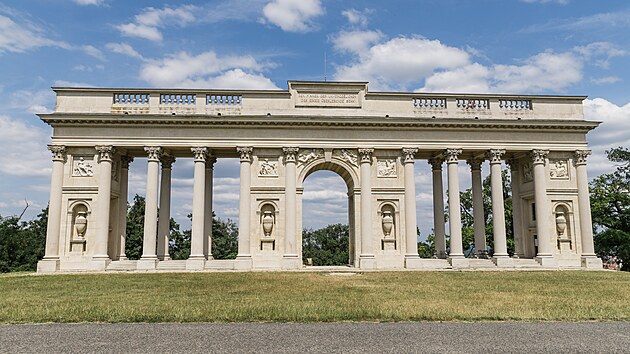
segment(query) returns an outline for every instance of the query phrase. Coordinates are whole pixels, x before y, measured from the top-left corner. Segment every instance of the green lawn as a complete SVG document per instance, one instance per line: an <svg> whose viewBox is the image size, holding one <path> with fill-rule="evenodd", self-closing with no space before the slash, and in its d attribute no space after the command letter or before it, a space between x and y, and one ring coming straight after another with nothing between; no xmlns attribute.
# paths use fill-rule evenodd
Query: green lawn
<svg viewBox="0 0 630 354"><path fill-rule="evenodd" d="M610 272L555 271L551 272L374 272L358 274L353 276L337 276L324 273L302 273L292 272L117 274L99 274L35 276L27 274L0 275L0 323L81 322L209 322L264 321L314 322L343 321L630 321L630 273Z"/></svg>

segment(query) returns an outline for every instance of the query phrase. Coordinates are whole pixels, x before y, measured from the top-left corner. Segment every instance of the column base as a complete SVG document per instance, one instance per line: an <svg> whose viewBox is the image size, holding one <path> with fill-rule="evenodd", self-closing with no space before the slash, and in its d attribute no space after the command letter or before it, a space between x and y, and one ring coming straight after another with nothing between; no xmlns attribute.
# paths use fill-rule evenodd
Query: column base
<svg viewBox="0 0 630 354"><path fill-rule="evenodd" d="M158 261L157 258L141 258L141 259L137 261L137 270L155 270L157 266Z"/></svg>
<svg viewBox="0 0 630 354"><path fill-rule="evenodd" d="M237 270L251 270L253 267L253 261L251 257L251 255L237 255L237 257L234 261L234 269Z"/></svg>
<svg viewBox="0 0 630 354"><path fill-rule="evenodd" d="M534 258L541 266L549 268L556 268L558 267L558 263L556 259L552 256L538 256Z"/></svg>
<svg viewBox="0 0 630 354"><path fill-rule="evenodd" d="M171 260L170 255L166 255L164 256L158 256L158 260L161 261L169 261Z"/></svg>
<svg viewBox="0 0 630 354"><path fill-rule="evenodd" d="M470 261L464 257L462 256L458 256L460 257L450 257L448 258L448 262L450 263L452 268L457 269L465 269L470 268Z"/></svg>
<svg viewBox="0 0 630 354"><path fill-rule="evenodd" d="M436 251L435 254L435 258L440 259L448 259L446 251Z"/></svg>
<svg viewBox="0 0 630 354"><path fill-rule="evenodd" d="M205 257L192 257L186 260L186 270L189 271L197 271L202 270L204 269L206 260Z"/></svg>
<svg viewBox="0 0 630 354"><path fill-rule="evenodd" d="M282 269L290 270L297 269L301 269L303 266L300 257L297 256L299 255L283 255L283 258L281 264Z"/></svg>
<svg viewBox="0 0 630 354"><path fill-rule="evenodd" d="M602 270L603 268L603 261L599 258L595 256L582 256L581 259L581 264L582 268L596 270Z"/></svg>
<svg viewBox="0 0 630 354"><path fill-rule="evenodd" d="M494 257L493 256L492 261L497 267L504 268L514 268L515 264L513 259L507 256L503 256L499 257Z"/></svg>
<svg viewBox="0 0 630 354"><path fill-rule="evenodd" d="M377 267L376 260L374 255L360 255L359 260L359 268L364 269L376 269Z"/></svg>
<svg viewBox="0 0 630 354"><path fill-rule="evenodd" d="M127 255L121 255L123 256L119 256L118 261L126 261L129 259L125 256Z"/></svg>
<svg viewBox="0 0 630 354"><path fill-rule="evenodd" d="M56 259L44 259L40 260L37 264L37 272L40 273L54 273L59 271L60 269L60 261L57 257Z"/></svg>
<svg viewBox="0 0 630 354"><path fill-rule="evenodd" d="M107 258L93 258L88 262L87 266L89 271L105 271L107 267L111 261L111 259Z"/></svg>

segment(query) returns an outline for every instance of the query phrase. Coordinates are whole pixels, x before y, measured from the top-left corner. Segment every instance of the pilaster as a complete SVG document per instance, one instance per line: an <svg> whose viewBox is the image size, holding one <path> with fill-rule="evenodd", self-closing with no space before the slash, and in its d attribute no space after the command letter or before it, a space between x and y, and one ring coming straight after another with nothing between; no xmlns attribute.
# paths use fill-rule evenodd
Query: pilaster
<svg viewBox="0 0 630 354"><path fill-rule="evenodd" d="M376 268L376 263L375 256L373 252L372 225L372 194L371 185L372 181L371 170L373 148L358 148L360 166L361 214L361 251L359 259L359 264L360 268Z"/></svg>

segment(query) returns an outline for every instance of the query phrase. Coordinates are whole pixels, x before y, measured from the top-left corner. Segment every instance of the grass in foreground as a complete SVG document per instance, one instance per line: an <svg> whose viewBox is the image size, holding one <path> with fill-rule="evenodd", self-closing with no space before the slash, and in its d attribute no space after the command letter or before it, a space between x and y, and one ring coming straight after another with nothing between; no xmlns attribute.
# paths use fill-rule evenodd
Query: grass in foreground
<svg viewBox="0 0 630 354"><path fill-rule="evenodd" d="M277 272L241 273L103 274L34 276L27 275L0 276L0 323L83 322L214 322L259 321L319 322L340 321L626 321L630 320L630 274L615 272L556 271L552 272L397 272L365 273L352 276L333 276L322 273L283 273Z"/></svg>

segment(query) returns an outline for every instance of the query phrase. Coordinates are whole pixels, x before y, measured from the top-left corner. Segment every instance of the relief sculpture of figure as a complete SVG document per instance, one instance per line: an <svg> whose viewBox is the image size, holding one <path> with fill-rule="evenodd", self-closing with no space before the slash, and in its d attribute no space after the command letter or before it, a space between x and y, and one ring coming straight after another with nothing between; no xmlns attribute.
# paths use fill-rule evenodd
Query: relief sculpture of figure
<svg viewBox="0 0 630 354"><path fill-rule="evenodd" d="M277 175L276 167L274 164L270 163L268 159L264 159L261 164L261 168L259 174L263 176L273 176Z"/></svg>
<svg viewBox="0 0 630 354"><path fill-rule="evenodd" d="M382 177L391 177L396 176L396 164L394 160L386 160L384 161L379 161L378 171L378 175Z"/></svg>
<svg viewBox="0 0 630 354"><path fill-rule="evenodd" d="M78 176L84 177L93 175L93 171L92 166L91 164L85 161L83 157L80 157L79 161L76 164L74 172L75 175Z"/></svg>
<svg viewBox="0 0 630 354"><path fill-rule="evenodd" d="M314 159L321 157L321 155L315 150L317 149L312 149L307 153L301 154L298 156L298 160L301 164L305 164Z"/></svg>
<svg viewBox="0 0 630 354"><path fill-rule="evenodd" d="M569 176L568 175L568 170L567 165L565 161L556 161L554 165L556 171L552 171L552 177L560 178Z"/></svg>
<svg viewBox="0 0 630 354"><path fill-rule="evenodd" d="M342 159L347 161L353 165L357 166L358 164L358 160L357 155L350 151L346 149L341 149L339 155Z"/></svg>

